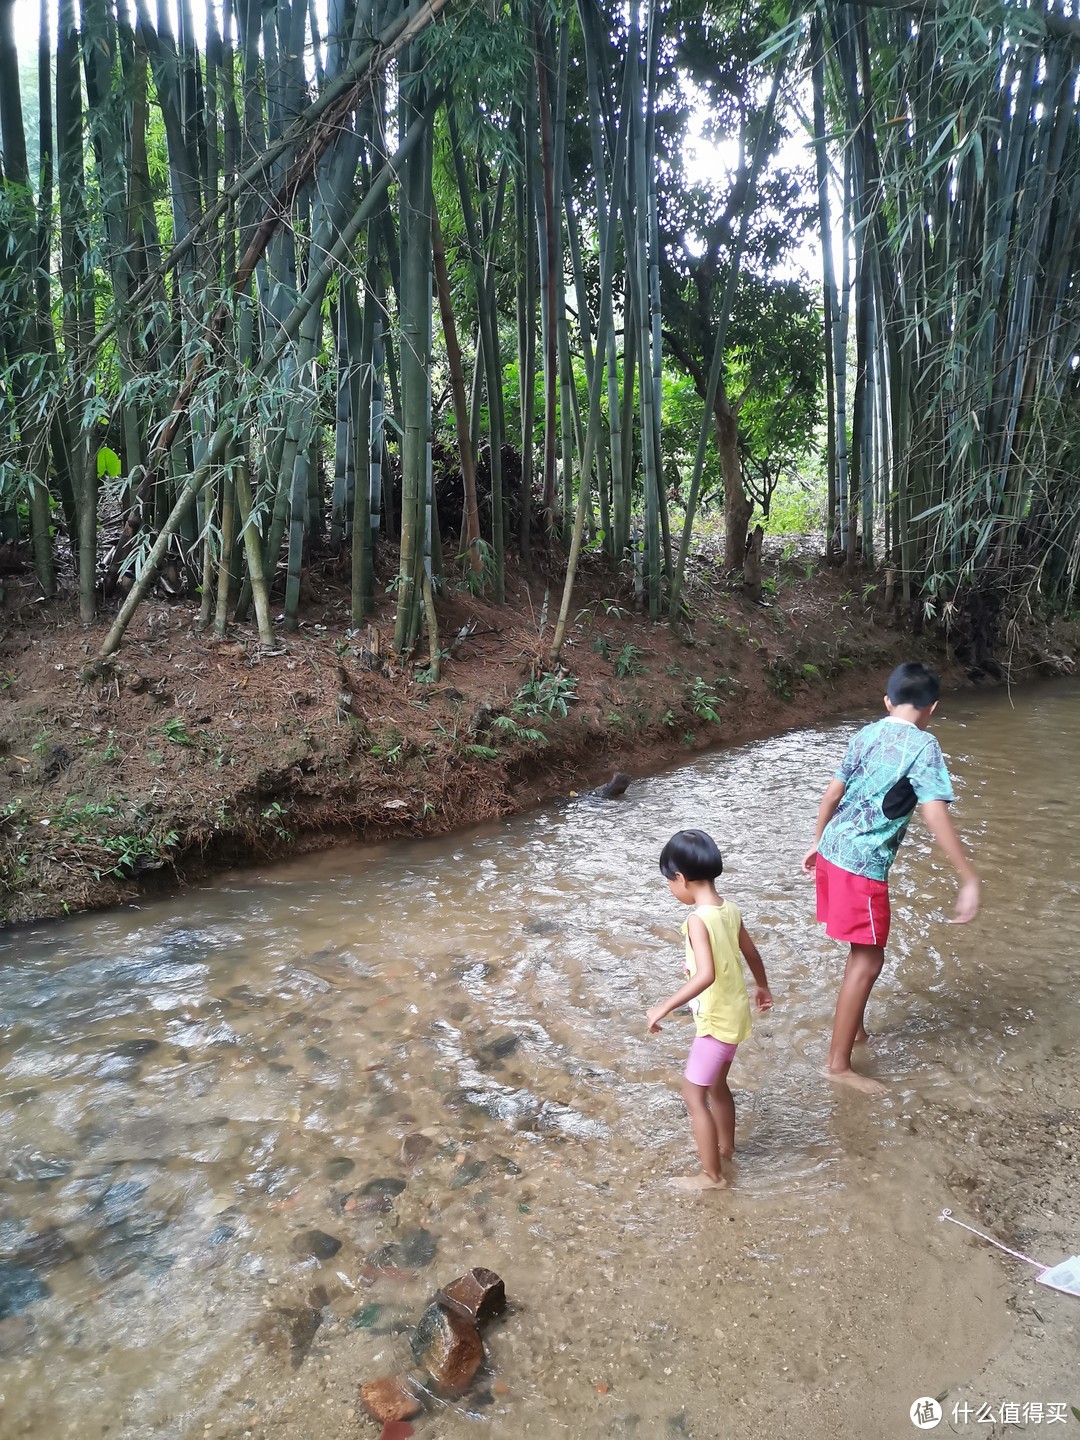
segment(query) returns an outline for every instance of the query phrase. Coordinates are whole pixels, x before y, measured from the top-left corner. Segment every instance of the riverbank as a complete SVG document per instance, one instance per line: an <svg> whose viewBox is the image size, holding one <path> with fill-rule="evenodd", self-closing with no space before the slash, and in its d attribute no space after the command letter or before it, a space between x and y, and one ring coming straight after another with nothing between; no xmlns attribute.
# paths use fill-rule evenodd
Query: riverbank
<svg viewBox="0 0 1080 1440"><path fill-rule="evenodd" d="M877 701L889 669L902 658L927 657L956 685L970 678L930 636L918 641L881 608L875 588L805 563L773 564L765 606L721 586L712 567L700 566L691 594L692 621L683 627L643 620L617 578L599 571L583 574L560 674L544 674L559 590L516 574L502 608L457 588L440 597L441 674L400 664L392 652L393 596L383 596L378 615L359 633L348 630L348 594L328 576L309 600L303 625L267 656L246 629L220 640L197 630L194 605L154 601L141 609L114 664L92 667L106 625L85 631L69 604L42 605L9 584L0 653L0 924L13 924L113 905L236 865L295 855L348 839L444 833L602 782L616 769L647 774L707 747L756 738ZM1014 680L1069 669L1076 635L1032 626L1010 653Z"/></svg>

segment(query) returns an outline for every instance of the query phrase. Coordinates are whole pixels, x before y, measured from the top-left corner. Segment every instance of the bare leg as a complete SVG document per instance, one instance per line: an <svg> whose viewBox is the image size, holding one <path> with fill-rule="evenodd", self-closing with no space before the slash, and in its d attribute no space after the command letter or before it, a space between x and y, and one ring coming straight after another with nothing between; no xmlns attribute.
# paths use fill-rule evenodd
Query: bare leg
<svg viewBox="0 0 1080 1440"><path fill-rule="evenodd" d="M730 1066L729 1062L722 1067L716 1080L708 1091L710 1109L716 1127L721 1160L728 1160L732 1158L734 1151L735 1119L735 1106L733 1097L729 1088L727 1079Z"/></svg>
<svg viewBox="0 0 1080 1440"><path fill-rule="evenodd" d="M852 945L836 1005L831 1043L826 1073L831 1080L849 1085L867 1094L885 1094L885 1087L878 1082L856 1073L851 1066L852 1050L863 1027L863 1015L870 993L883 965L884 951L880 946Z"/></svg>
<svg viewBox="0 0 1080 1440"><path fill-rule="evenodd" d="M684 1078L682 1093L690 1118L693 1135L702 1167L702 1172L699 1176L683 1177L675 1181L679 1188L696 1189L721 1188L727 1185L721 1173L719 1138L717 1128L707 1102L708 1090L704 1087L693 1084Z"/></svg>

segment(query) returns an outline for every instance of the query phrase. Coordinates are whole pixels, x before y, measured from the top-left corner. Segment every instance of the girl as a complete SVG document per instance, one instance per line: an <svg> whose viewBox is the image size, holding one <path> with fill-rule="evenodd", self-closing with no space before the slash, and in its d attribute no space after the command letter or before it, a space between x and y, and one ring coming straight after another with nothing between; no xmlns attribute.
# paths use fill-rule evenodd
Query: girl
<svg viewBox="0 0 1080 1440"><path fill-rule="evenodd" d="M761 1013L773 1005L762 960L735 906L718 895L714 882L724 869L721 854L713 839L700 830L683 830L674 835L661 852L659 864L671 892L681 903L695 907L681 931L686 938L687 984L646 1013L650 1032L659 1032L661 1019L689 1002L695 1017L697 1033L688 1057L682 1090L703 1172L673 1181L677 1188L694 1191L726 1187L720 1161L733 1157L736 1108L726 1079L738 1045L751 1034L750 1007L739 960L740 952L752 974L754 1007Z"/></svg>

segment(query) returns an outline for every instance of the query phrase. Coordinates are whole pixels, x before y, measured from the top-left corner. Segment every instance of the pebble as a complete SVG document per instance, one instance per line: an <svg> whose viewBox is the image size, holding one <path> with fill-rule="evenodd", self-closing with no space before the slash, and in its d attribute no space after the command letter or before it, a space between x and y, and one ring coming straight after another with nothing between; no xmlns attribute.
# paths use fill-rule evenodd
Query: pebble
<svg viewBox="0 0 1080 1440"><path fill-rule="evenodd" d="M342 1242L335 1237L317 1229L313 1229L301 1233L294 1237L290 1247L294 1254L325 1260L333 1257L341 1248Z"/></svg>

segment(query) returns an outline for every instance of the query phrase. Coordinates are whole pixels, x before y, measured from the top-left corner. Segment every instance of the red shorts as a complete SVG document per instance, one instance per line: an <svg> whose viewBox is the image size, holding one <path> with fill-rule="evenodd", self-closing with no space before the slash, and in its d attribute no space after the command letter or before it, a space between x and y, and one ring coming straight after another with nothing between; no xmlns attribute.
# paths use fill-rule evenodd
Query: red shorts
<svg viewBox="0 0 1080 1440"><path fill-rule="evenodd" d="M817 907L816 919L826 925L827 934L835 939L849 944L884 947L887 943L891 918L890 902L887 882L845 871L818 855L815 866Z"/></svg>

